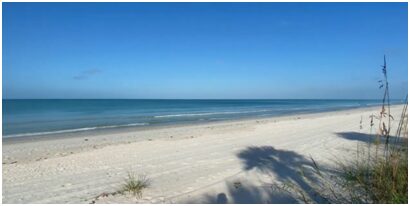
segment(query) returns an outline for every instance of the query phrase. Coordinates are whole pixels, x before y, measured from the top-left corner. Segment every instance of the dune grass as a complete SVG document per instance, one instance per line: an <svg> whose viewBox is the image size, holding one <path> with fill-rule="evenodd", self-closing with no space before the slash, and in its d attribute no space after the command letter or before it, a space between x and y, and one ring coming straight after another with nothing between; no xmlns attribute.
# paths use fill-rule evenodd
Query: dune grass
<svg viewBox="0 0 410 206"><path fill-rule="evenodd" d="M384 79L381 83L380 88L384 88L384 93L382 101L382 107L378 117L379 125L378 131L376 134L376 140L380 140L380 136L385 139L383 152L378 152L380 141L375 142L376 153L370 154L370 147L368 147L368 158L357 159L356 164L346 165L342 165L343 177L346 183L352 202L365 203L408 203L408 165L407 124L408 120L407 107L407 96L406 103L401 114L395 136L392 139L391 132L391 122L394 118L390 113L389 83L387 77L387 73L386 58L384 58L384 63L382 71Z"/></svg>
<svg viewBox="0 0 410 206"><path fill-rule="evenodd" d="M407 133L408 129L407 96L406 101L401 114L395 136L391 137L391 122L394 118L390 113L389 83L387 77L387 71L386 60L384 57L384 63L382 71L384 79L380 81L380 88L384 88L381 111L378 116L374 116L379 122L377 133L375 135L376 141L372 143L369 142L369 146L366 151L357 151L357 158L355 163L347 164L340 164L343 186L348 193L348 203L390 203L403 204L408 202L408 137ZM371 152L370 144L374 144L375 152ZM367 153L367 157L359 155ZM371 123L371 128L374 124L372 118ZM381 138L385 139L382 143Z"/></svg>
<svg viewBox="0 0 410 206"><path fill-rule="evenodd" d="M342 168L343 179L345 180L347 190L349 193L349 198L351 203L376 203L380 204L385 203L394 203L399 204L408 202L408 179L407 148L402 151L397 151L393 153L387 162L385 158L378 158L371 160L370 164L366 164L369 162L362 161L355 164L344 166Z"/></svg>
<svg viewBox="0 0 410 206"><path fill-rule="evenodd" d="M390 203L403 204L408 202L408 134L407 136L408 127L407 98L401 114L395 136L391 136L391 121L395 119L390 113L389 83L387 77L387 73L386 58L384 58L384 65L382 66L383 80L379 81L381 85L379 87L384 89L381 109L379 115L372 117L370 126L373 127L373 117L379 121L377 132L375 135L376 139L373 143L369 142L369 147L363 151L357 151L357 157L354 163L339 165L341 172L343 182L343 186L348 193L348 203ZM375 151L371 152L372 143ZM383 137L384 141L380 141ZM365 155L359 155L368 153Z"/></svg>

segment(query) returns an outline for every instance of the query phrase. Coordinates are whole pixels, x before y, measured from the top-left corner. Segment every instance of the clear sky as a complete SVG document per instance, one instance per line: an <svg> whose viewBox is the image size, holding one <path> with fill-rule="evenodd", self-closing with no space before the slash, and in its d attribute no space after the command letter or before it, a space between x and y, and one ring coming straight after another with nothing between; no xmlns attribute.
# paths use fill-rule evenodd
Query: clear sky
<svg viewBox="0 0 410 206"><path fill-rule="evenodd" d="M407 3L187 3L3 3L3 98L240 98L380 98L382 93L378 88L378 80L382 79L381 64L386 53L392 98L404 98L407 93L408 73L408 40Z"/></svg>

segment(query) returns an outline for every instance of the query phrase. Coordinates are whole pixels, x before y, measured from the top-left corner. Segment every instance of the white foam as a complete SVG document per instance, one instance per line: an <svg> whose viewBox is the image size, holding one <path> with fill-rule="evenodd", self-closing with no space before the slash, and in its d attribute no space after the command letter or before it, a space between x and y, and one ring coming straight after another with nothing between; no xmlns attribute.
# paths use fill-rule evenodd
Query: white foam
<svg viewBox="0 0 410 206"><path fill-rule="evenodd" d="M261 112L272 111L270 110L254 110L252 111L247 111L229 112L220 112L202 113L188 113L178 114L164 115L154 116L154 118L162 118L177 117L194 116L205 116L210 115L227 114L232 114L249 113Z"/></svg>
<svg viewBox="0 0 410 206"><path fill-rule="evenodd" d="M59 134L63 133L76 132L93 130L102 129L113 128L124 127L139 126L148 125L148 123L130 123L132 124L117 125L113 125L94 127L90 127L73 129L61 130L56 131L40 132L26 133L10 135L3 135L3 138L24 137L27 136L49 135L50 134Z"/></svg>

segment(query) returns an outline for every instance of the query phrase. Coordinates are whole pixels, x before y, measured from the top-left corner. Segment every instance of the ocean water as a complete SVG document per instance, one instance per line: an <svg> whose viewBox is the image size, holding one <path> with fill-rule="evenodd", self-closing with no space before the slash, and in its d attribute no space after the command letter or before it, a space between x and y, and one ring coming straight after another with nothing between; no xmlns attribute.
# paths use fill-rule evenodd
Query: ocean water
<svg viewBox="0 0 410 206"><path fill-rule="evenodd" d="M123 99L103 100L81 100L3 100L3 138L7 138L75 132L119 128L142 127L160 125L186 123L194 123L214 121L228 120L252 117L264 117L339 110L343 109L364 107L380 105L380 100L257 100L130 100ZM393 105L401 101L392 101Z"/></svg>

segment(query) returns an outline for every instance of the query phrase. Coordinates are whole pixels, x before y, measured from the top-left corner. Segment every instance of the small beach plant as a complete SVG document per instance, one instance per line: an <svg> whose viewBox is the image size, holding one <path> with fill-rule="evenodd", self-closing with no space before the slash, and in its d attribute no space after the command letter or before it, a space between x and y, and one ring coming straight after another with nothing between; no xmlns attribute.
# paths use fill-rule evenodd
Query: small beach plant
<svg viewBox="0 0 410 206"><path fill-rule="evenodd" d="M124 184L123 183L122 187L119 192L122 193L128 192L129 193L137 197L138 198L142 198L143 190L149 187L150 185L150 180L144 175L137 175L134 173L129 172Z"/></svg>

